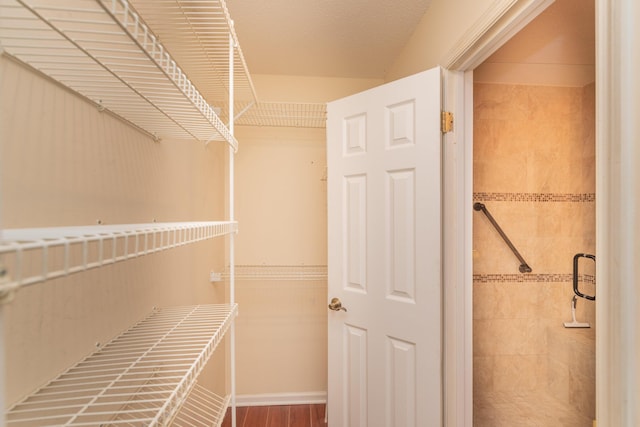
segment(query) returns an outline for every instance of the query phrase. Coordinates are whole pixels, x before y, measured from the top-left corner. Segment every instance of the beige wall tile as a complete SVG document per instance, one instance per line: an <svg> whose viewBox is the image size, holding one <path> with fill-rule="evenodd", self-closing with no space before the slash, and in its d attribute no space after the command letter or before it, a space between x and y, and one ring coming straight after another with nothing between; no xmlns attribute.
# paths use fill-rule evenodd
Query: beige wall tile
<svg viewBox="0 0 640 427"><path fill-rule="evenodd" d="M495 357L493 356L474 356L473 361L474 366L473 377L473 381L474 393L480 396L482 396L489 392L494 390L494 383Z"/></svg>
<svg viewBox="0 0 640 427"><path fill-rule="evenodd" d="M495 358L493 378L494 391L519 391L545 389L547 386L546 382L547 374L547 359L542 355L503 355Z"/></svg>
<svg viewBox="0 0 640 427"><path fill-rule="evenodd" d="M543 321L535 318L515 318L511 319L490 319L484 320L478 319L474 321L474 354L479 356L500 355L525 355L542 354L546 352L547 339Z"/></svg>
<svg viewBox="0 0 640 427"><path fill-rule="evenodd" d="M591 201L491 201L483 202L536 274L567 278L559 281L509 283L499 275L517 274L519 262L481 212L474 213L474 275L498 275L492 283L474 283L474 368L481 370L474 373L475 392L532 391L532 399L541 399L545 392L562 397L564 405L550 407L545 422L566 418L567 425L582 425L586 417L569 424L572 412L583 410L591 417L595 384L592 377L595 329L565 329L562 324L571 320L571 312L573 256L577 253L593 253L595 249L595 203ZM594 194L595 160L595 97L594 84L583 88L539 87L509 85L475 84L474 92L474 193L547 194ZM491 421L483 425L500 425L509 409L487 401L486 395L475 398L481 403L479 417ZM579 299L577 313L578 321L595 322L594 303ZM528 400L522 399L522 411Z"/></svg>

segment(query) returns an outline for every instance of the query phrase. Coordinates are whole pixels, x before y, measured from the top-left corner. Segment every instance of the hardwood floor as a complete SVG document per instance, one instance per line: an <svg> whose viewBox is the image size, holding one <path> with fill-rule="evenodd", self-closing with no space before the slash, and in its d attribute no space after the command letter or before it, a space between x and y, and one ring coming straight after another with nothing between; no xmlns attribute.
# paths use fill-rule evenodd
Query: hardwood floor
<svg viewBox="0 0 640 427"><path fill-rule="evenodd" d="M325 412L325 404L309 404L307 405L272 406L238 407L236 410L236 427L327 427L324 422ZM231 427L231 418L229 412L220 427Z"/></svg>

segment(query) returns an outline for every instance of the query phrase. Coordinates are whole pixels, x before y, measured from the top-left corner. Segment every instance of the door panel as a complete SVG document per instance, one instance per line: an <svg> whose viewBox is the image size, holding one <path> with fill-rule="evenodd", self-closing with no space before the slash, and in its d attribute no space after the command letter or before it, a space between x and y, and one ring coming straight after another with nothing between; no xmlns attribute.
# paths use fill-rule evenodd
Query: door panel
<svg viewBox="0 0 640 427"><path fill-rule="evenodd" d="M387 399L389 407L387 413L390 418L386 425L399 426L412 426L416 425L415 417L416 411L416 397L415 393L416 385L416 344L397 339L388 336L387 349L388 353L387 357L388 367L388 371L390 375L388 393Z"/></svg>
<svg viewBox="0 0 640 427"><path fill-rule="evenodd" d="M355 291L366 292L366 265L367 253L366 230L366 177L365 175L345 176L345 187L346 201L345 205L346 221L345 225L346 229L344 242L346 246L344 253L346 257L343 264L347 267L344 270L347 276L345 284L348 289Z"/></svg>
<svg viewBox="0 0 640 427"><path fill-rule="evenodd" d="M368 423L367 414L368 396L367 379L368 375L367 358L367 330L344 324L345 363L344 370L345 375L342 384L346 389L345 394L348 400L344 419L349 420L345 425L360 427L367 427Z"/></svg>
<svg viewBox="0 0 640 427"><path fill-rule="evenodd" d="M335 306L329 316L329 357L328 413L330 427L376 426L418 427L442 425L441 347L441 190L440 69L433 69L329 104L327 125L329 262L329 299L339 298L341 305Z"/></svg>
<svg viewBox="0 0 640 427"><path fill-rule="evenodd" d="M388 223L386 228L389 234L386 239L389 243L386 258L389 268L390 277L386 280L389 286L387 298L394 298L401 302L415 304L415 183L415 170L405 170L401 171L393 171L388 174L387 191L387 204L389 211L387 218Z"/></svg>

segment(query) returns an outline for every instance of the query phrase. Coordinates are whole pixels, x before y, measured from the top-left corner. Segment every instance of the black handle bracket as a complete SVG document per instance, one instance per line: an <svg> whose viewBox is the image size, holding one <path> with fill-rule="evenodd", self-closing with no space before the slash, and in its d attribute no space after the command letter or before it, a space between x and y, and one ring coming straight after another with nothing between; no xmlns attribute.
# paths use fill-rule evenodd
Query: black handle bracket
<svg viewBox="0 0 640 427"><path fill-rule="evenodd" d="M594 301L596 299L595 295L587 295L583 293L579 290L578 281L579 274L578 270L579 264L579 258L586 258L590 259L594 261L596 260L595 255L579 253L574 256L573 261L573 289L575 294L580 297L585 299Z"/></svg>

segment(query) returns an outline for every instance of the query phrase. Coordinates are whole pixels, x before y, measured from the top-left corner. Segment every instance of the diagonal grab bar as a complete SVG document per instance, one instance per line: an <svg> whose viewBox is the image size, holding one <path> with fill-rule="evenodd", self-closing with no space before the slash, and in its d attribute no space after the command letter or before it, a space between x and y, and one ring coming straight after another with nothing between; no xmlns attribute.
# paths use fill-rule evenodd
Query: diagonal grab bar
<svg viewBox="0 0 640 427"><path fill-rule="evenodd" d="M483 212L511 250L521 263L519 270L522 273L528 273L533 272L531 268L526 262L521 255L489 212L484 204L477 202L473 205L474 210Z"/></svg>

